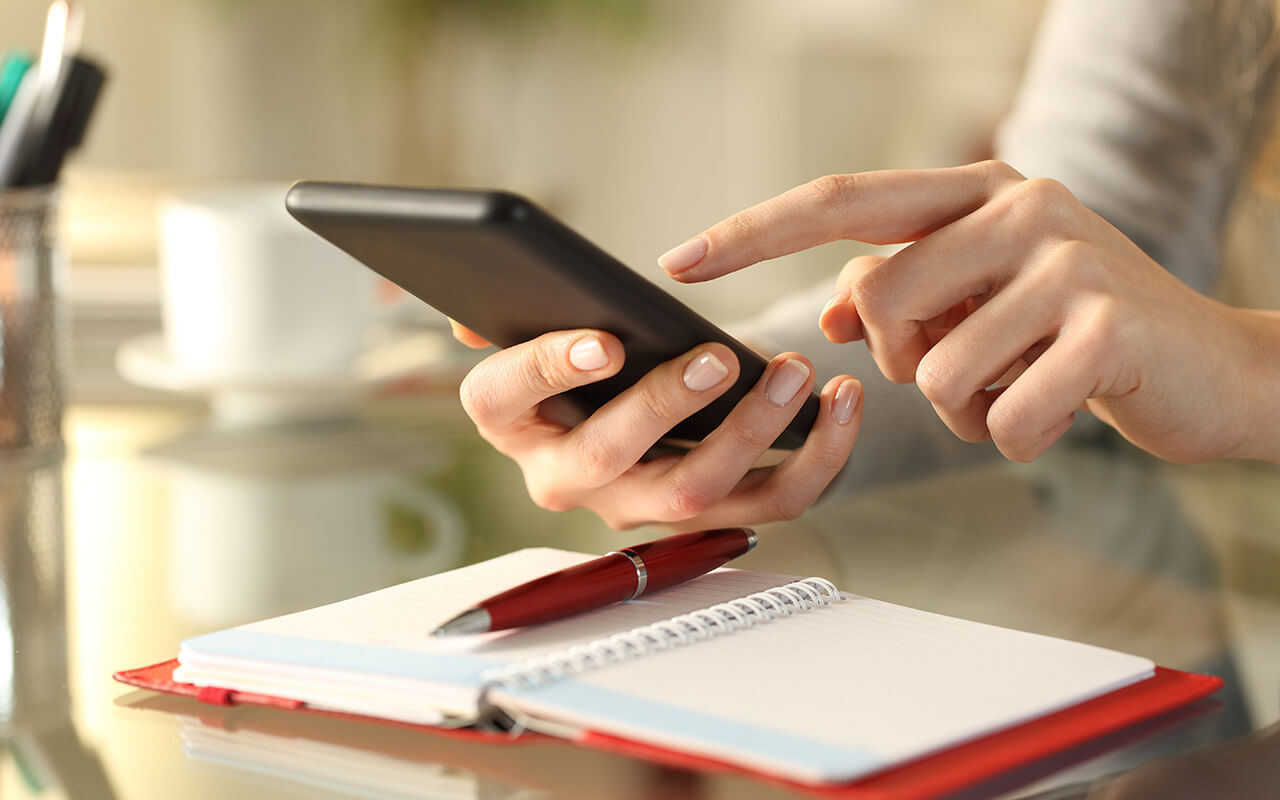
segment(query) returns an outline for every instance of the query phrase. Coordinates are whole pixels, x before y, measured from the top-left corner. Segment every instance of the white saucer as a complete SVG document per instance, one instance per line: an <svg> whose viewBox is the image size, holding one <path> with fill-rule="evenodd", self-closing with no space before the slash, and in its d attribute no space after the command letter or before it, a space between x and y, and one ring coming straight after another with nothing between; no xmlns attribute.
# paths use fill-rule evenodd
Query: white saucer
<svg viewBox="0 0 1280 800"><path fill-rule="evenodd" d="M271 423L349 414L363 396L374 388L441 369L451 361L448 333L436 331L388 332L356 358L345 372L310 376L278 376L215 374L176 362L167 348L162 332L157 331L132 338L121 345L116 354L116 368L124 379L144 387L169 392L210 396L215 416L224 421L240 423Z"/></svg>

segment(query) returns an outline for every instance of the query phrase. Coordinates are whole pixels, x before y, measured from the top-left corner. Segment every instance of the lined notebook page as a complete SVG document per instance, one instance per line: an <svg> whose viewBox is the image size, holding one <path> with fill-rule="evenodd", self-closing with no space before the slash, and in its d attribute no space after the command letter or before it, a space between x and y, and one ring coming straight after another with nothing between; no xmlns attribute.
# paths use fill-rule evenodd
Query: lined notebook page
<svg viewBox="0 0 1280 800"><path fill-rule="evenodd" d="M1043 715L1147 677L1155 666L1146 659L1073 642L960 620L850 595L840 602L725 636L583 674L572 681L506 694L512 704L567 722L818 780L847 779Z"/></svg>

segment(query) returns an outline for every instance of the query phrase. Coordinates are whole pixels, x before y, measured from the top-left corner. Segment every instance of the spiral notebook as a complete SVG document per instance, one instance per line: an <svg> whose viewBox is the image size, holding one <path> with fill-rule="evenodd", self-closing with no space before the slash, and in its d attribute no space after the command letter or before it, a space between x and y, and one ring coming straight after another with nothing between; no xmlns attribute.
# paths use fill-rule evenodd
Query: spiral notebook
<svg viewBox="0 0 1280 800"><path fill-rule="evenodd" d="M535 628L467 637L431 638L434 626L495 592L593 556L538 547L310 610L201 636L182 642L172 686L136 671L116 676L133 684L197 694L208 701L287 702L313 709L433 726L501 724L649 756L701 760L808 784L845 784L1034 725L1051 734L1018 758L1069 745L1188 702L1217 688L1216 679L1159 669L1148 659L1078 643L942 616L838 591L826 581L723 568L664 592Z"/></svg>

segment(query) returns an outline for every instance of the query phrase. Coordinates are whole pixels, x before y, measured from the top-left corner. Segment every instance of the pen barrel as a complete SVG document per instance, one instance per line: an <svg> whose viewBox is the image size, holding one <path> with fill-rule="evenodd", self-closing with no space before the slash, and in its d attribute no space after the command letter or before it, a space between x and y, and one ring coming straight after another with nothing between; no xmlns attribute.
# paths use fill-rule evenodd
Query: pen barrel
<svg viewBox="0 0 1280 800"><path fill-rule="evenodd" d="M647 572L646 594L679 584L717 568L750 550L755 542L754 533L747 528L728 528L685 533L626 548L626 552L636 555L643 561Z"/></svg>
<svg viewBox="0 0 1280 800"><path fill-rule="evenodd" d="M632 597L638 584L637 568L632 561L620 553L615 553L533 580L490 598L481 605L490 615L492 629L496 630L537 624L602 607Z"/></svg>

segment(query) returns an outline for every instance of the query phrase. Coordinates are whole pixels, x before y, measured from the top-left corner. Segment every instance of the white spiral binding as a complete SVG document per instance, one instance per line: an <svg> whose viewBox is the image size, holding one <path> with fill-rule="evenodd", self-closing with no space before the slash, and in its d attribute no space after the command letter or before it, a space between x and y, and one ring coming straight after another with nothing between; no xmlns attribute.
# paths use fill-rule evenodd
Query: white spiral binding
<svg viewBox="0 0 1280 800"><path fill-rule="evenodd" d="M717 637L781 617L827 605L840 596L834 584L823 578L812 577L784 585L562 650L486 671L481 676L487 688L530 689L573 675L671 648Z"/></svg>

